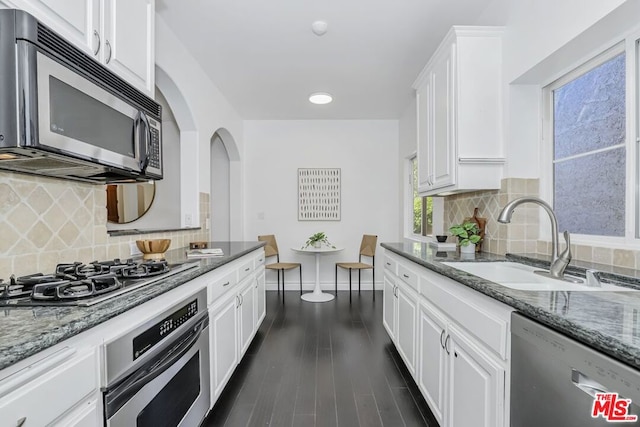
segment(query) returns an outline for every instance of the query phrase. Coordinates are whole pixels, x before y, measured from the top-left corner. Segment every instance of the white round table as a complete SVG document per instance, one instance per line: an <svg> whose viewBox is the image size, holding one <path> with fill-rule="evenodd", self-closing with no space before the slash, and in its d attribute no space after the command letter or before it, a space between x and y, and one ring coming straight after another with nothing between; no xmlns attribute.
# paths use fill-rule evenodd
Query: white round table
<svg viewBox="0 0 640 427"><path fill-rule="evenodd" d="M322 292L320 286L320 256L323 254L334 253L343 250L343 248L334 248L325 246L318 248L312 246L303 249L299 248L293 248L291 249L297 252L307 254L315 254L316 274L315 286L313 292L302 294L301 299L308 302L327 302L334 299L334 295Z"/></svg>

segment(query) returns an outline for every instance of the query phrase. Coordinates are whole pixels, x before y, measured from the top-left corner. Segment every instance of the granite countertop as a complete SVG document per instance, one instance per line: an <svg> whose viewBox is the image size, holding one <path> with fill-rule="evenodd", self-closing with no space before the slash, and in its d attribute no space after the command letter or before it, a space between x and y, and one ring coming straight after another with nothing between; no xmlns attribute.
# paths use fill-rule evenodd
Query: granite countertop
<svg viewBox="0 0 640 427"><path fill-rule="evenodd" d="M165 232L180 231L193 231L200 230L202 227L184 227L180 228L176 228L154 229L130 229L132 228L124 229L115 229L107 230L107 233L111 236L124 236L144 234L161 233Z"/></svg>
<svg viewBox="0 0 640 427"><path fill-rule="evenodd" d="M640 292L571 291L567 292L537 291L526 291L511 289L448 266L441 263L455 261L466 261L454 252L437 252L427 244L410 241L395 243L381 243L382 247L418 264L515 308L520 313L551 328L634 367L640 370ZM584 268L593 268L606 272L603 276L604 280L609 280L640 289L640 276L635 270L621 269L592 264L574 262L567 271L584 277ZM513 261L548 268L550 258L531 255L511 255L501 256L485 253L479 253L471 261L486 262Z"/></svg>
<svg viewBox="0 0 640 427"><path fill-rule="evenodd" d="M209 247L221 248L225 255L221 257L213 257L198 259L189 259L190 262L198 262L198 266L155 283L151 286L146 286L89 307L56 306L36 307L0 307L0 370L104 322L175 288L193 279L245 255L263 246L265 242L212 242ZM166 257L170 263L185 262L185 248L168 251Z"/></svg>

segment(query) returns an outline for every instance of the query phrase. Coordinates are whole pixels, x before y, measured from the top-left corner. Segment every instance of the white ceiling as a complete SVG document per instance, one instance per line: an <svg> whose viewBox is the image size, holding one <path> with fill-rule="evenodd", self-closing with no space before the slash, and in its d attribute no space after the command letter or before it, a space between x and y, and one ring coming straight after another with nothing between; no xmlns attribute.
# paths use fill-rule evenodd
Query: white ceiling
<svg viewBox="0 0 640 427"><path fill-rule="evenodd" d="M243 119L398 119L410 103L412 95L411 85L451 25L474 25L491 0L194 0L190 1L158 0L156 6L158 13L201 65ZM309 94L318 91L331 93L335 98L331 104L319 106L310 104L307 99ZM328 23L328 32L319 38L311 30L311 23L321 19Z"/></svg>

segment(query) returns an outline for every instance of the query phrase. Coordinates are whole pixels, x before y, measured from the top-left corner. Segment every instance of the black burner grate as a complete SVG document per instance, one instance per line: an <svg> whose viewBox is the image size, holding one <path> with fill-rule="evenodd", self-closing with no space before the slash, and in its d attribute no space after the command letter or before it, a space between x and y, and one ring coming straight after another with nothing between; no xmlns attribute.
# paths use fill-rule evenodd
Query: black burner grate
<svg viewBox="0 0 640 427"><path fill-rule="evenodd" d="M11 276L9 283L0 279L0 300L14 299L31 296L33 300L48 301L82 299L111 292L121 288L123 279L141 279L160 275L170 271L170 265L164 260L152 260L139 262L132 259L123 260L115 259L107 261L95 261L87 264L79 262L57 264L54 274L37 273L19 277Z"/></svg>

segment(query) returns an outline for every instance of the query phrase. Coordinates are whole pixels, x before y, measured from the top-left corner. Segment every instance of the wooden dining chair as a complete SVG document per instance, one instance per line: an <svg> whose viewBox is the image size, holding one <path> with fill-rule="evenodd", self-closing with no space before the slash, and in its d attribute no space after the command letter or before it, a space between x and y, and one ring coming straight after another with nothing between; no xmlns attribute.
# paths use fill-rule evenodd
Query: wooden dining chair
<svg viewBox="0 0 640 427"><path fill-rule="evenodd" d="M284 304L284 292L285 288L284 283L284 271L299 268L300 272L300 293L302 296L302 278L301 265L300 263L280 262L277 243L274 235L260 235L257 240L266 242L265 249L265 258L276 256L276 263L266 264L264 268L271 270L277 270L278 292L280 292L280 275L282 272L282 299Z"/></svg>
<svg viewBox="0 0 640 427"><path fill-rule="evenodd" d="M377 235L363 235L359 253L359 257L358 262L337 262L335 268L335 292L337 298L337 285L338 267L348 269L349 275L349 282L350 298L351 298L352 277L351 270L358 270L358 278L359 292L360 294L361 280L361 270L372 269L373 298L375 301L375 255L377 240ZM371 264L363 263L362 258L363 256L371 258Z"/></svg>

